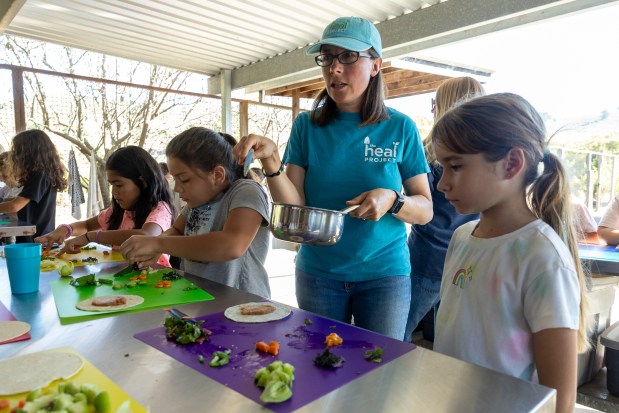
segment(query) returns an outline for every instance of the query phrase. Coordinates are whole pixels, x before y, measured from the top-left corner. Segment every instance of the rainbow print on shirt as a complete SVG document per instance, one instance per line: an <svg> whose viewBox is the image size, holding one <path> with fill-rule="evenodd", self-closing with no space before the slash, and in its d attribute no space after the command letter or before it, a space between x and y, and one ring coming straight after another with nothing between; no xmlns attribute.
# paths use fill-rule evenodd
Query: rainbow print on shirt
<svg viewBox="0 0 619 413"><path fill-rule="evenodd" d="M467 268L469 269L460 268L455 274L452 281L452 284L464 289L467 284L472 280L472 272L473 272L471 267Z"/></svg>

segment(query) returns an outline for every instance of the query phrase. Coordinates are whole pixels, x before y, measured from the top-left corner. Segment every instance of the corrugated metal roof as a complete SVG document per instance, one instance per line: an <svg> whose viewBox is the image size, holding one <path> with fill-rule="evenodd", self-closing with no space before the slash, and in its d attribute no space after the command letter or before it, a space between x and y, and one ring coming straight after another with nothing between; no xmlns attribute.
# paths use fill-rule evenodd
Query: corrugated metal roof
<svg viewBox="0 0 619 413"><path fill-rule="evenodd" d="M228 0L218 1L179 0L27 0L5 32L12 35L21 36L121 57L212 75L217 74L223 69L234 69L297 49L319 40L323 29L332 20L343 15L358 15L377 23L441 2L437 0L342 0L320 1L288 0Z"/></svg>
<svg viewBox="0 0 619 413"><path fill-rule="evenodd" d="M412 55L425 49L609 3L617 0L376 0L35 0L3 0L0 4L0 32L140 61L211 75L208 84L209 93L220 94L223 83L231 90L243 88L247 91L266 90L319 77L320 71L304 53L307 45L319 40L325 26L339 16L356 15L373 21L381 34L385 61ZM222 70L230 70L228 85Z"/></svg>

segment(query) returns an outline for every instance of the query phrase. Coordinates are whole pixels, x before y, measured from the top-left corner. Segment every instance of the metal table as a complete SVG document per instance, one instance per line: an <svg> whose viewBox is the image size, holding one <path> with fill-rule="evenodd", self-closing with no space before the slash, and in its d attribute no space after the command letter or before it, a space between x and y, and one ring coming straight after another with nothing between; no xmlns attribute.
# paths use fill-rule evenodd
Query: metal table
<svg viewBox="0 0 619 413"><path fill-rule="evenodd" d="M0 238L7 238L19 236L33 236L36 232L36 225L19 225L17 215L9 214L4 214L0 213L0 221L10 222L8 225L0 225Z"/></svg>
<svg viewBox="0 0 619 413"><path fill-rule="evenodd" d="M4 260L0 260L0 299L18 320L31 323L31 340L0 345L0 359L70 345L141 404L155 413L202 411L243 412L261 412L269 411L262 406L138 340L133 338L134 333L163 325L164 313L161 309L132 313L67 325L60 324L49 282L59 276L56 271L41 273L40 292L23 295L11 295ZM302 412L396 412L407 411L430 412L494 412L511 413L555 411L555 391L540 385L524 381L442 355L423 348L418 347L398 359L362 376L298 410ZM215 300L178 306L185 313L195 316L221 311L232 305L261 299L254 295L187 274L189 279L216 297ZM75 276L104 270L107 274L120 270L126 263L108 263L76 268ZM309 383L295 383L295 391L301 391Z"/></svg>
<svg viewBox="0 0 619 413"><path fill-rule="evenodd" d="M611 246L594 244L579 244L578 248L580 258L583 264L589 268L592 274L607 275L619 276L619 250L617 250L615 246Z"/></svg>

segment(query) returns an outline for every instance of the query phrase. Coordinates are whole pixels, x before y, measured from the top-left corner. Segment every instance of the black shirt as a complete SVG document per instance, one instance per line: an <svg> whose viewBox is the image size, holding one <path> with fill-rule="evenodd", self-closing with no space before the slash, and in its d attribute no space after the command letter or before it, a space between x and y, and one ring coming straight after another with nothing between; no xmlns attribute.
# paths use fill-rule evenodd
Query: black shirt
<svg viewBox="0 0 619 413"><path fill-rule="evenodd" d="M24 185L22 190L18 196L29 199L29 203L17 213L19 225L36 225L36 232L34 236L20 237L16 239L18 243L33 242L33 238L50 232L55 229L55 221L57 190L53 187L49 178L42 173L37 173L28 180Z"/></svg>

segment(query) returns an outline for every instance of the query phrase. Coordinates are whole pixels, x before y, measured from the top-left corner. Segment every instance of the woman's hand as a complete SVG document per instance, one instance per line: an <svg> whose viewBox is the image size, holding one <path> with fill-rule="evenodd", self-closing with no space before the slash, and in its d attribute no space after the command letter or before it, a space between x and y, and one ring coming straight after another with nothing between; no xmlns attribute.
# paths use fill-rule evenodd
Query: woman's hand
<svg viewBox="0 0 619 413"><path fill-rule="evenodd" d="M41 243L44 250L49 251L52 247L55 242L58 245L62 244L65 240L68 233L67 229L61 226L57 228L53 231L47 234L34 238L34 242Z"/></svg>
<svg viewBox="0 0 619 413"><path fill-rule="evenodd" d="M162 253L160 249L158 237L138 235L133 235L120 246L120 250L124 257L131 261L138 263L140 268L145 268L157 262Z"/></svg>
<svg viewBox="0 0 619 413"><path fill-rule="evenodd" d="M242 137L239 142L233 149L233 154L239 164L244 164L246 157L252 147L254 150L254 159L260 159L266 171L276 171L280 166L281 162L279 158L279 154L277 149L277 145L270 139L260 135L250 134L249 135Z"/></svg>
<svg viewBox="0 0 619 413"><path fill-rule="evenodd" d="M361 205L355 210L350 212L348 215L366 220L378 221L383 216L390 210L396 198L396 195L393 190L380 188L365 192L346 202L346 204L350 206L355 205Z"/></svg>

